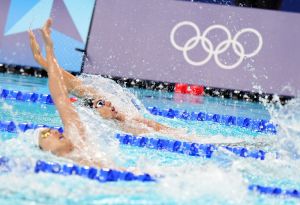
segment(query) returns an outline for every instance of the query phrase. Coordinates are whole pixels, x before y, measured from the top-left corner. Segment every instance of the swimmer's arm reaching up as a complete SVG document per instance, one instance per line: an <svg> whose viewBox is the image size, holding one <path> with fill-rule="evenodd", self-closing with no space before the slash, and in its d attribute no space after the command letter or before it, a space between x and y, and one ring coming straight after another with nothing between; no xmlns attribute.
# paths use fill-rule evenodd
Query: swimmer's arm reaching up
<svg viewBox="0 0 300 205"><path fill-rule="evenodd" d="M77 78L70 73L66 71L62 68L56 63L61 72L61 74L63 77L65 86L66 86L68 93L71 93L80 98L86 97L99 98L103 98L103 95L94 89L90 87L86 86ZM35 37L34 33L30 30L27 32L29 33L30 41L30 45L35 61L48 72L49 68L49 64L46 59L42 56L39 45ZM52 23L52 19L48 19L45 24L42 30L48 35L50 36L51 32L50 28L51 28Z"/></svg>
<svg viewBox="0 0 300 205"><path fill-rule="evenodd" d="M44 27L41 31L45 43L46 51L46 61L48 65L48 72L49 86L50 92L53 98L53 100L56 106L64 126L64 130L65 135L71 139L71 132L72 131L77 128L79 136L83 139L85 138L85 132L84 127L75 109L71 103L68 97L68 93L63 78L62 72L57 63L54 55L53 48L53 44L49 32L47 32L47 28Z"/></svg>

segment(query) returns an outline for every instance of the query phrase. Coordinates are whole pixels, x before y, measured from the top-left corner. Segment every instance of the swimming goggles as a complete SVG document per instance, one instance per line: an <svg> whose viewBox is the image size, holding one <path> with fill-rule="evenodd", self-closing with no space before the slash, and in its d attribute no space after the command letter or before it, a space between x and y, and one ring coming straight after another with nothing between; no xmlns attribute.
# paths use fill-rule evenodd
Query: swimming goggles
<svg viewBox="0 0 300 205"><path fill-rule="evenodd" d="M46 129L42 131L41 132L41 136L44 140L45 139L50 136L50 133L51 129L49 128L50 129Z"/></svg>
<svg viewBox="0 0 300 205"><path fill-rule="evenodd" d="M103 100L98 100L96 103L95 108L99 108L105 105L105 101Z"/></svg>
<svg viewBox="0 0 300 205"><path fill-rule="evenodd" d="M41 132L41 138L45 139L49 137L52 129L50 128L47 129L42 131ZM59 140L63 139L64 138L64 134L63 136L62 132L59 138Z"/></svg>

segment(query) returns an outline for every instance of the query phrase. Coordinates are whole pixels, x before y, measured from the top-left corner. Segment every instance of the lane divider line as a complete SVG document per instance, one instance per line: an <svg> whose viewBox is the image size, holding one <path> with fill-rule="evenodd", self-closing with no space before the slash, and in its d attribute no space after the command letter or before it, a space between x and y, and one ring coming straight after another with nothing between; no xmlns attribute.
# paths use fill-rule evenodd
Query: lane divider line
<svg viewBox="0 0 300 205"><path fill-rule="evenodd" d="M157 180L147 173L136 175L134 173L126 171L120 171L112 169L107 169L105 168L99 169L92 167L84 166L80 166L73 164L62 164L44 161L42 160L37 160L33 168L28 161L25 163L19 164L13 160L5 156L0 156L0 173L7 173L12 172L15 167L18 166L17 170L21 170L25 173L30 172L38 174L39 173L46 173L58 175L67 176L75 175L84 178L102 183L110 182L125 181L153 182L157 182ZM287 197L300 198L300 191L297 189L283 189L279 187L264 186L255 184L248 185L248 190L261 194L277 196L283 196Z"/></svg>
<svg viewBox="0 0 300 205"><path fill-rule="evenodd" d="M218 147L222 147L238 156L246 158L251 158L263 160L265 159L266 152L262 150L248 150L247 148L239 146L218 146L211 144L200 144L196 143L179 141L175 140L171 140L159 138L151 138L143 136L135 136L127 134L116 134L116 138L119 140L120 144L140 147L144 147L152 149L160 150L164 150L176 153L185 154L191 156L199 156L207 158L211 158L214 151L218 150ZM11 133L24 132L29 129L46 128L51 128L56 129L62 133L64 128L57 126L51 126L42 124L24 123L16 123L12 121L0 121L0 131L10 132Z"/></svg>
<svg viewBox="0 0 300 205"><path fill-rule="evenodd" d="M208 121L221 124L228 126L236 126L249 129L253 131L260 132L275 134L277 133L276 126L270 122L266 120L253 119L249 118L239 117L228 115L215 114L211 113L199 112L195 112L181 111L174 109L171 108L167 109L162 109L155 107L148 107L147 109L151 114L164 117L174 119L172 118L176 118L189 121Z"/></svg>
<svg viewBox="0 0 300 205"><path fill-rule="evenodd" d="M276 126L267 120L263 120L255 119L225 115L201 112L194 112L180 111L172 108L166 109L162 109L155 107L148 107L147 109L151 114L168 118L173 119L175 118L184 120L197 121L209 121L229 126L238 126L244 128L249 129L256 132L259 132L275 134L277 133ZM25 102L40 103L51 105L54 105L53 100L50 94L42 94L30 92L24 92L12 90L2 89L0 92L0 98L21 101ZM76 102L78 98L71 97L70 100L72 102Z"/></svg>
<svg viewBox="0 0 300 205"><path fill-rule="evenodd" d="M218 146L213 144L202 144L190 142L185 142L181 141L164 139L160 138L150 138L143 136L135 136L127 134L116 134L116 138L119 140L120 144L132 146L152 149L160 151L165 151L192 156L207 158L211 158L214 152L221 148L225 149L240 157L247 158L252 158L262 160L264 160L267 152L260 150L250 150L244 147L238 146L232 146L222 145Z"/></svg>
<svg viewBox="0 0 300 205"><path fill-rule="evenodd" d="M125 171L121 171L112 169L108 169L104 168L100 169L94 168L96 167L81 166L74 164L62 164L44 161L42 160L37 160L34 167L30 166L27 162L26 166L23 165L22 170L27 171L32 171L37 174L42 172L46 173L57 174L65 176L75 175L93 180L100 182L105 182L128 181L152 182L156 180L153 177L146 173L138 175L131 172ZM15 167L13 166L20 166L7 157L3 156L0 159L0 172L11 172Z"/></svg>
<svg viewBox="0 0 300 205"><path fill-rule="evenodd" d="M283 196L296 198L300 198L300 191L297 189L288 189L286 190L279 187L275 187L265 186L257 185L253 184L248 186L248 190L256 192L260 194L272 195L277 196Z"/></svg>

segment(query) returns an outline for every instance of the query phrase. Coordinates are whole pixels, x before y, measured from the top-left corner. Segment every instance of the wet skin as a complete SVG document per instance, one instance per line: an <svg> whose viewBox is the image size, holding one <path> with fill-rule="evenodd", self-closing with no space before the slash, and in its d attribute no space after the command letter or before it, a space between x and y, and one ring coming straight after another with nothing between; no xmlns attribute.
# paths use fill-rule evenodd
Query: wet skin
<svg viewBox="0 0 300 205"><path fill-rule="evenodd" d="M101 116L106 119L115 119L119 121L123 121L125 120L125 116L117 111L114 106L113 107L110 101L105 101L99 98L100 99L95 99L93 102L93 107L100 115Z"/></svg>
<svg viewBox="0 0 300 205"><path fill-rule="evenodd" d="M45 151L49 151L59 156L62 156L73 151L74 147L74 146L71 141L71 140L66 137L56 129L45 128L40 134L39 137L39 147L43 150Z"/></svg>

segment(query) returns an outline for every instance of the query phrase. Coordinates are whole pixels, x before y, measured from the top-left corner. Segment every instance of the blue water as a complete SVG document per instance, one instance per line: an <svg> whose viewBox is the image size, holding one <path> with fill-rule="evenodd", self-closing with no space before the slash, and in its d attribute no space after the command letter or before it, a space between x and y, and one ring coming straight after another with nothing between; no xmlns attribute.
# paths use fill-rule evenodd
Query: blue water
<svg viewBox="0 0 300 205"><path fill-rule="evenodd" d="M278 186L288 189L295 188L300 189L300 178L297 173L299 169L298 157L294 154L299 150L297 140L291 149L286 143L291 140L282 136L292 132L279 131L277 135L262 133L235 126L227 126L211 122L188 121L177 119L169 119L146 114L145 116L173 127L184 128L200 136L209 137L214 140L219 138L242 139L248 142L261 138L267 144L258 148L271 151L266 160L259 160L239 157L224 151L217 152L211 159L201 158L142 148L120 145L117 152L110 152L122 166L136 166L144 170L154 169L164 175L155 183L129 182L118 182L102 184L75 176L68 177L46 174L37 174L13 172L0 174L0 204L27 204L31 203L46 204L180 204L293 204L300 203L299 199L288 197L278 197L270 195L263 195L246 190L249 184L259 184L269 186ZM190 96L171 93L136 89L128 89L146 106L155 106L161 108L171 108L182 110L225 114L256 119L274 120L280 124L275 115L282 115L279 107L267 107L261 104L234 100L199 96ZM54 106L43 104L0 99L0 121L12 120L16 122L31 122L56 126L61 126L61 122ZM1 139L0 146L0 155L22 160L35 159L41 159L64 162L69 162L68 160L59 158L47 153L43 153L35 147L28 144L30 136L23 134L0 132ZM0 88L30 92L49 93L47 86L47 79L40 79L32 77L4 74L0 74ZM107 129L99 130L112 138L119 130ZM284 111L286 116L290 111ZM295 137L300 137L296 131ZM278 159L278 153L283 156ZM292 109L298 108L292 105ZM296 125L300 121L296 120ZM291 152L292 148L296 150Z"/></svg>

